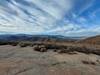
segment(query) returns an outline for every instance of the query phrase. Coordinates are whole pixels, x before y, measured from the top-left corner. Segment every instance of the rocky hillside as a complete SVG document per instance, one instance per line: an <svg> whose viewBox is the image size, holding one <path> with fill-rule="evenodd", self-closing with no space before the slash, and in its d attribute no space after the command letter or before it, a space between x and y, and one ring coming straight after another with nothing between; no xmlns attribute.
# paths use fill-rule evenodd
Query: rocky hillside
<svg viewBox="0 0 100 75"><path fill-rule="evenodd" d="M100 35L97 36L91 37L90 37L80 41L80 43L85 43L92 44L96 44L100 45Z"/></svg>

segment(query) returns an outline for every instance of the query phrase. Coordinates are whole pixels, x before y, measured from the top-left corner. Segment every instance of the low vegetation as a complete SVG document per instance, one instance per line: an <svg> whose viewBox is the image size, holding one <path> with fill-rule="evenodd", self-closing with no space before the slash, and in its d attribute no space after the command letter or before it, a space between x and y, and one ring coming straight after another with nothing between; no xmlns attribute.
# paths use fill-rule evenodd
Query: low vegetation
<svg viewBox="0 0 100 75"><path fill-rule="evenodd" d="M18 46L19 45L21 47L33 46L32 45L32 43L26 42L19 42Z"/></svg>
<svg viewBox="0 0 100 75"><path fill-rule="evenodd" d="M36 45L32 48L36 51L45 52L47 51L47 48L43 45L38 45L40 46Z"/></svg>
<svg viewBox="0 0 100 75"><path fill-rule="evenodd" d="M9 41L0 41L0 45L8 45L17 46L18 42L16 41L17 42L11 41L7 42Z"/></svg>
<svg viewBox="0 0 100 75"><path fill-rule="evenodd" d="M42 48L46 50L45 51L49 50L53 50L54 52L63 53L74 54L76 52L80 52L88 54L95 54L100 55L100 48L92 47L88 45L81 45L77 44L76 45L74 44L75 45L71 44L61 45L63 44L60 45L56 43L57 44L52 44L48 43L50 44L46 43L40 43L42 44L38 44L34 46L33 44L33 49L37 51L41 51Z"/></svg>
<svg viewBox="0 0 100 75"><path fill-rule="evenodd" d="M23 41L14 41L6 42L8 41L4 42L6 41L2 41L1 40L0 45L10 45L14 46L27 47L28 46L33 47L33 50L43 52L47 52L45 51L51 50L58 53L62 53L75 54L75 52L80 52L88 54L95 54L100 55L100 45L96 44L95 45L93 44L87 44L89 43L85 44L87 43L73 42L59 42L55 41L57 42L53 41L49 42L51 41L43 41L45 42L41 41L43 42L39 41L37 42Z"/></svg>
<svg viewBox="0 0 100 75"><path fill-rule="evenodd" d="M96 65L96 62L90 61L83 60L82 62L83 64L92 65Z"/></svg>

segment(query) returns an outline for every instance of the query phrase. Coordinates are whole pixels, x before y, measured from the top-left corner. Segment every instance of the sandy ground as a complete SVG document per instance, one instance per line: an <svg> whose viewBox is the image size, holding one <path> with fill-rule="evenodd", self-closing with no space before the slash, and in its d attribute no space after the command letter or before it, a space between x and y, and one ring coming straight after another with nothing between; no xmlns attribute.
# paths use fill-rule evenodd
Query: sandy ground
<svg viewBox="0 0 100 75"><path fill-rule="evenodd" d="M29 47L21 48L17 46L11 46L8 45L4 46L0 46L0 75L100 75L100 56L91 54L89 55L87 55L82 53L72 54L74 55L66 54L59 54L55 52L52 52L52 50L44 53L34 51L32 48L33 47ZM83 60L87 61L91 61L96 63L96 65L88 64L83 64L82 62ZM97 61L98 59L98 63Z"/></svg>

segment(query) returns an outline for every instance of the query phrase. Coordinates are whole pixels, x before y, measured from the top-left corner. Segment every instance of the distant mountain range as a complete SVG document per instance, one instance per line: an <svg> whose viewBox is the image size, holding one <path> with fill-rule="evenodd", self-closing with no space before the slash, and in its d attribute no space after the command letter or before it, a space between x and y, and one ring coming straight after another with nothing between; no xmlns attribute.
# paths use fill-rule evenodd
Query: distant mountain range
<svg viewBox="0 0 100 75"><path fill-rule="evenodd" d="M69 37L58 35L35 35L21 34L6 34L4 35L0 35L0 41L29 41L33 42L37 41L41 42L44 41L47 42L48 41L57 42L55 41L60 42L75 42L80 43L93 44L99 44L100 46L100 35L86 38L87 37Z"/></svg>
<svg viewBox="0 0 100 75"><path fill-rule="evenodd" d="M67 37L59 35L34 35L20 34L15 34L17 35L13 34L15 35L11 34L8 34L4 35L0 35L0 41L53 41L51 40L55 41L53 40L58 41L72 41L82 38L80 37Z"/></svg>

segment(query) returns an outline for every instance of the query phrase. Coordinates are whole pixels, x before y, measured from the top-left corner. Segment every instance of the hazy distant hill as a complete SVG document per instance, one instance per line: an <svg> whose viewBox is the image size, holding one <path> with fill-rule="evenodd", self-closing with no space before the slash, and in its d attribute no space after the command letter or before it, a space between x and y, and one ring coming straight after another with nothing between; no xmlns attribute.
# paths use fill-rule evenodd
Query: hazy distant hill
<svg viewBox="0 0 100 75"><path fill-rule="evenodd" d="M0 41L73 41L79 39L79 37L67 37L59 35L29 35L23 34L11 35L7 34L9 35L0 35Z"/></svg>
<svg viewBox="0 0 100 75"><path fill-rule="evenodd" d="M100 46L100 35L92 37L90 37L86 39L80 41L81 43L85 43L94 44L99 44Z"/></svg>

